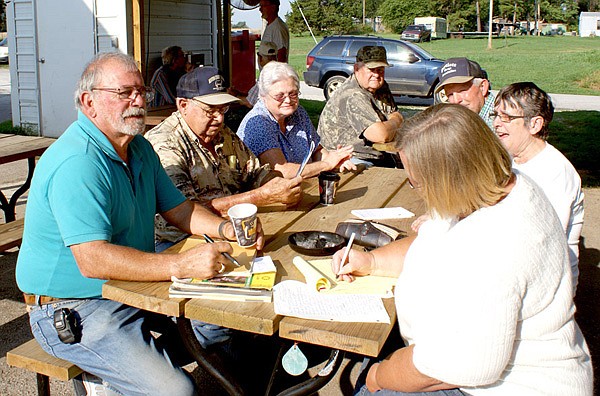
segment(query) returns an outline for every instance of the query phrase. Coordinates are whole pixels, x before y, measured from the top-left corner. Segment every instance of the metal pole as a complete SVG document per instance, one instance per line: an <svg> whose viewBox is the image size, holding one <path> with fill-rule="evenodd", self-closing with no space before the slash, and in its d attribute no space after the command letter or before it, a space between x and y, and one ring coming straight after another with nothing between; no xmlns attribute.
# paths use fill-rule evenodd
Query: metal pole
<svg viewBox="0 0 600 396"><path fill-rule="evenodd" d="M308 28L311 35L316 45L318 43L307 20L306 19L304 14L298 2L296 2L296 6L297 5L305 23Z"/></svg>

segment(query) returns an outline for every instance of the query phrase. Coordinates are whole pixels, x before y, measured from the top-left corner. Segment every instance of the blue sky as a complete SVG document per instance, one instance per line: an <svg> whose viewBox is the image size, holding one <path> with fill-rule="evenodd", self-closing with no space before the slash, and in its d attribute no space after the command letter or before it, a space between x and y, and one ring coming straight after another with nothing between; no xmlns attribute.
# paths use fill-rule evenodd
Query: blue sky
<svg viewBox="0 0 600 396"><path fill-rule="evenodd" d="M255 29L261 29L262 25L260 12L258 8L251 10L247 10L245 11L236 9L232 7L233 15L232 20L232 24L236 24L236 23L241 21L245 21L248 27ZM281 0L279 13L280 17L285 20L284 15L290 11L290 5L289 0Z"/></svg>

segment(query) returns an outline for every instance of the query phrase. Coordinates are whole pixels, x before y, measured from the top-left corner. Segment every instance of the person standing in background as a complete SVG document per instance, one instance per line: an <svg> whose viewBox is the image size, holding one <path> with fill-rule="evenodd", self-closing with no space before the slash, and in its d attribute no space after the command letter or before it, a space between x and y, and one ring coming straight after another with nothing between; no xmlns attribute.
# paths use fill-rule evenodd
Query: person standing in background
<svg viewBox="0 0 600 396"><path fill-rule="evenodd" d="M278 15L280 3L280 0L260 0L260 9L262 17L267 23L262 35L261 40L275 43L277 47L277 61L282 62L288 62L289 54L289 31L287 26Z"/></svg>

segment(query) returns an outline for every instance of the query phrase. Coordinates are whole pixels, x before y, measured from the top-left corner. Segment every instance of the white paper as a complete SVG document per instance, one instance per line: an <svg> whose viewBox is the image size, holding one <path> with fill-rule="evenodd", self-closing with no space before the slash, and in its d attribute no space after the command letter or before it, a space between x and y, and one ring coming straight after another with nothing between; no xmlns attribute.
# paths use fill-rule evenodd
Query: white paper
<svg viewBox="0 0 600 396"><path fill-rule="evenodd" d="M394 219L398 219L415 217L413 213L401 207L391 207L387 208L366 209L356 210L352 210L351 213L355 216L363 220L373 220Z"/></svg>
<svg viewBox="0 0 600 396"><path fill-rule="evenodd" d="M255 274L261 273L276 272L276 267L273 261L270 256L264 256L260 257L255 257L253 261L251 272Z"/></svg>
<svg viewBox="0 0 600 396"><path fill-rule="evenodd" d="M275 285L273 291L274 309L276 314L308 319L342 322L390 323L390 318L385 308L381 298L369 295L334 295L315 292L310 286L298 281L288 280Z"/></svg>

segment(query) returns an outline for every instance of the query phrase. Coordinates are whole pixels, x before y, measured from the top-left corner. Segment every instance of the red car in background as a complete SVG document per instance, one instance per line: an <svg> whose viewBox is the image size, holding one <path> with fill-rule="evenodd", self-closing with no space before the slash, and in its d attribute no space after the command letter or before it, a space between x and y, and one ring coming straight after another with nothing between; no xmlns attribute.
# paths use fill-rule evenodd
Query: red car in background
<svg viewBox="0 0 600 396"><path fill-rule="evenodd" d="M410 25L402 32L401 37L404 40L419 42L425 42L431 40L431 30L427 29L425 25L420 24L418 25Z"/></svg>

